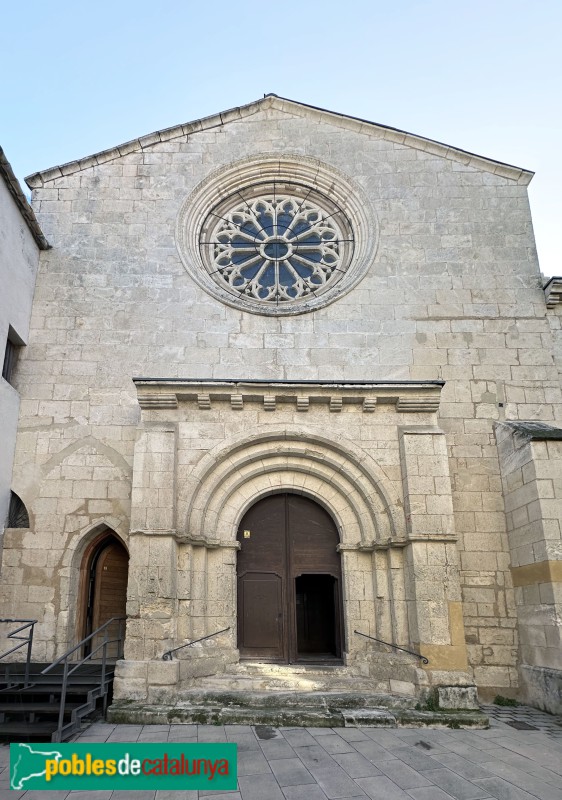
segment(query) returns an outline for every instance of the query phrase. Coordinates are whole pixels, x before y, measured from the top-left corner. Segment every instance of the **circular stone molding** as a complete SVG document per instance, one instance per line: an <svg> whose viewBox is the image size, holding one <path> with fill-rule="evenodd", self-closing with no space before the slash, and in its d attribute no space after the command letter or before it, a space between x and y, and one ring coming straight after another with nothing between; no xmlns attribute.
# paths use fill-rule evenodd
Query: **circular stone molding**
<svg viewBox="0 0 562 800"><path fill-rule="evenodd" d="M186 270L200 287L217 299L235 308L263 315L293 315L311 311L331 303L352 289L365 275L374 258L378 242L378 226L375 213L361 189L331 167L318 161L297 156L266 155L232 164L215 172L196 187L180 209L176 230L177 248Z"/></svg>

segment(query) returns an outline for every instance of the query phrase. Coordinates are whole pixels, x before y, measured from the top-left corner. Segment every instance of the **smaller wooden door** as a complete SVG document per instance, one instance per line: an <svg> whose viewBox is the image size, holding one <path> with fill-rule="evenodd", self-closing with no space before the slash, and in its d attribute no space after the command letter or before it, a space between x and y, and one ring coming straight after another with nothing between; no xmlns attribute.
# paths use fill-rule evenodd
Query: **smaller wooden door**
<svg viewBox="0 0 562 800"><path fill-rule="evenodd" d="M112 618L126 618L128 570L128 553L122 544L112 535L107 535L95 546L90 551L86 556L87 562L85 566L87 581L85 596L85 607L83 637L87 636ZM91 639L84 648L84 656L93 651L102 640ZM119 625L114 625L109 632L110 638L115 638L118 632ZM111 658L117 655L117 645L110 647L108 654Z"/></svg>
<svg viewBox="0 0 562 800"><path fill-rule="evenodd" d="M126 613L127 581L128 577L128 555L124 547L116 541L112 541L100 552L95 564L95 575L94 573L92 628L96 629L113 617L124 617Z"/></svg>
<svg viewBox="0 0 562 800"><path fill-rule="evenodd" d="M284 495L276 495L253 506L244 517L238 533L241 549L238 560L238 627L239 645L244 657L268 660L282 660L286 658L286 638L285 633L287 622L284 612L286 601L286 580L285 499Z"/></svg>

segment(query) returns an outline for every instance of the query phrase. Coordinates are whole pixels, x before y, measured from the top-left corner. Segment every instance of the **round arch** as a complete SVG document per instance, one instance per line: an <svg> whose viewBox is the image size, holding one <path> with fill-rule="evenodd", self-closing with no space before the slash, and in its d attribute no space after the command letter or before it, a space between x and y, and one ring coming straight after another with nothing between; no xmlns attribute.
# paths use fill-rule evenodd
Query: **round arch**
<svg viewBox="0 0 562 800"><path fill-rule="evenodd" d="M325 508L336 521L342 544L369 546L377 542L403 538L405 534L401 500L384 472L369 455L348 440L332 441L314 431L301 429L296 426L262 436L240 437L212 450L199 463L190 476L191 499L186 516L186 533L191 538L204 541L211 538L224 542L233 540L241 517L257 498L283 491L306 495Z"/></svg>

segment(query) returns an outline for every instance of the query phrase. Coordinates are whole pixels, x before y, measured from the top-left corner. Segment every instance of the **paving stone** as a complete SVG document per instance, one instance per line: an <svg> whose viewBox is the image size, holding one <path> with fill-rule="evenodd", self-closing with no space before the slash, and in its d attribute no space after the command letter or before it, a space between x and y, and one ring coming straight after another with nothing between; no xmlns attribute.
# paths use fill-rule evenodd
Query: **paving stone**
<svg viewBox="0 0 562 800"><path fill-rule="evenodd" d="M354 778L374 776L382 774L380 769L358 752L349 753L333 754L332 757L346 772L350 777Z"/></svg>
<svg viewBox="0 0 562 800"><path fill-rule="evenodd" d="M292 746L296 747L317 745L318 743L316 739L308 730L300 729L294 729L290 730L283 730L283 736ZM330 728L327 733L331 733Z"/></svg>
<svg viewBox="0 0 562 800"><path fill-rule="evenodd" d="M279 739L274 739L267 741L260 741L259 746L268 760L283 759L291 758L295 757L295 751L286 741Z"/></svg>
<svg viewBox="0 0 562 800"><path fill-rule="evenodd" d="M68 798L74 800L110 800L112 794L113 794L112 790L92 790L86 791L74 790L68 793Z"/></svg>
<svg viewBox="0 0 562 800"><path fill-rule="evenodd" d="M302 785L283 788L283 793L286 799L287 800L327 800L326 794L316 785Z"/></svg>
<svg viewBox="0 0 562 800"><path fill-rule="evenodd" d="M376 742L381 746L391 751L397 748L403 748L406 743L392 732L375 728L363 728L362 730L368 738Z"/></svg>
<svg viewBox="0 0 562 800"><path fill-rule="evenodd" d="M198 741L202 743L208 742L206 743L226 741L226 734L224 726L220 725L216 726L212 725L198 725Z"/></svg>
<svg viewBox="0 0 562 800"><path fill-rule="evenodd" d="M417 771L401 761L397 759L379 763L381 771L402 789L408 789L431 785L432 782Z"/></svg>
<svg viewBox="0 0 562 800"><path fill-rule="evenodd" d="M314 778L311 774L303 765L300 759L296 757L271 761L271 769L277 781L281 787L310 784L315 784L316 782Z"/></svg>
<svg viewBox="0 0 562 800"><path fill-rule="evenodd" d="M439 768L439 761L429 755L427 755L425 751L417 749L414 745L414 747L404 748L400 748L393 751L395 756L400 760L414 769L420 771Z"/></svg>
<svg viewBox="0 0 562 800"><path fill-rule="evenodd" d="M170 725L168 739L172 740L180 739L184 737L186 741L197 737L198 733L196 724L189 724L181 725L173 724L175 725Z"/></svg>
<svg viewBox="0 0 562 800"><path fill-rule="evenodd" d="M536 800L537 796L533 795L522 789L500 778L489 778L487 779L479 779L474 782L483 789L490 796L502 800Z"/></svg>
<svg viewBox="0 0 562 800"><path fill-rule="evenodd" d="M243 776L239 778L239 788L243 800L284 800L284 796L280 788L273 775L255 775L253 776Z"/></svg>
<svg viewBox="0 0 562 800"><path fill-rule="evenodd" d="M305 766L313 776L318 784L329 798L339 798L347 796L360 796L364 793L358 789L357 785L347 774L321 746L309 747L296 748L295 751Z"/></svg>
<svg viewBox="0 0 562 800"><path fill-rule="evenodd" d="M478 786L448 769L444 768L443 769L429 770L424 773L426 777L457 800L478 800L486 797L486 793Z"/></svg>
<svg viewBox="0 0 562 800"><path fill-rule="evenodd" d="M453 741L449 746L449 750L476 764L481 763L484 758L483 751L461 742L457 743Z"/></svg>
<svg viewBox="0 0 562 800"><path fill-rule="evenodd" d="M258 751L239 752L237 761L238 765L238 775L241 776L264 774L271 773L271 768L263 754Z"/></svg>
<svg viewBox="0 0 562 800"><path fill-rule="evenodd" d="M319 770L311 771L319 786L330 800L341 800L341 798L350 797L364 796L365 793L358 787L357 783L350 778L338 765L334 764L334 767Z"/></svg>
<svg viewBox="0 0 562 800"><path fill-rule="evenodd" d="M324 728L324 727L319 728L311 727L307 727L306 730L312 735L316 737L318 736L331 735L334 731L328 727Z"/></svg>
<svg viewBox="0 0 562 800"><path fill-rule="evenodd" d="M430 787L425 787L408 790L408 796L416 800L451 800L451 795L445 792L437 786Z"/></svg>
<svg viewBox="0 0 562 800"><path fill-rule="evenodd" d="M201 797L205 796L205 800L214 800L214 798L220 798L220 800L225 800L226 797L229 800L242 800L242 795L238 792L230 791L232 792L217 793L210 795L200 795ZM175 798L170 795L170 800L184 800L183 795L180 795L180 798ZM173 792L173 794L177 795L177 792ZM158 794L156 800L158 800ZM172 795L172 793L169 794Z"/></svg>
<svg viewBox="0 0 562 800"><path fill-rule="evenodd" d="M492 773L486 768L486 763L479 765L465 759L457 754L450 753L448 754L438 754L432 757L433 763L439 762L444 766L460 775L468 780L472 780L476 778L481 778L492 777ZM511 769L506 765L506 769Z"/></svg>
<svg viewBox="0 0 562 800"><path fill-rule="evenodd" d="M253 734L254 730L253 726L236 724L226 726L226 733L229 739L232 735L247 734Z"/></svg>
<svg viewBox="0 0 562 800"><path fill-rule="evenodd" d="M410 796L389 779L385 776L377 776L358 779L357 782L365 792L367 796L373 800L410 800Z"/></svg>
<svg viewBox="0 0 562 800"><path fill-rule="evenodd" d="M483 778L497 776L537 796L542 800L561 800L561 793L560 789L544 782L534 776L530 775L519 769L501 762L485 762L483 765L488 773L492 774L477 776Z"/></svg>
<svg viewBox="0 0 562 800"><path fill-rule="evenodd" d="M526 742L524 743L511 737L508 737L501 742L501 747L510 750L523 756L527 757L543 766L545 766L554 771L562 775L562 760L558 757Z"/></svg>
<svg viewBox="0 0 562 800"><path fill-rule="evenodd" d="M354 743L354 748L360 753L365 756L368 760L377 765L381 762L397 758L394 754L385 749L375 742L371 741L365 742L362 741Z"/></svg>
<svg viewBox="0 0 562 800"><path fill-rule="evenodd" d="M319 738L318 742L329 754L340 753L344 753L353 752L354 748L351 744L340 737L340 736L336 734L332 736L324 736Z"/></svg>
<svg viewBox="0 0 562 800"><path fill-rule="evenodd" d="M325 767L329 767L335 763L333 759L319 744L313 747L295 747L294 750L295 754L300 758L307 768L324 766Z"/></svg>
<svg viewBox="0 0 562 800"><path fill-rule="evenodd" d="M562 789L562 776L534 762L530 759L500 747L490 748L485 757L488 760L492 760L496 762L505 763L517 769L521 770L561 789Z"/></svg>
<svg viewBox="0 0 562 800"><path fill-rule="evenodd" d="M253 733L242 733L230 735L227 730L227 742L237 744L238 752L251 751L260 751L260 744Z"/></svg>
<svg viewBox="0 0 562 800"><path fill-rule="evenodd" d="M347 741L351 742L358 741L366 740L369 738L364 730L359 729L350 727L351 728L344 728L338 729L338 735Z"/></svg>

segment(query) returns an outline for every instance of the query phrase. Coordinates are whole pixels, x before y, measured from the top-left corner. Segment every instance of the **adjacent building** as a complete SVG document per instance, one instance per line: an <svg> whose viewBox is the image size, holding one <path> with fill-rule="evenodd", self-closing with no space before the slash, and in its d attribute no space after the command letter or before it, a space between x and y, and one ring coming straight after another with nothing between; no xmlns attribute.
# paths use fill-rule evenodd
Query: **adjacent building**
<svg viewBox="0 0 562 800"><path fill-rule="evenodd" d="M19 498L11 492L11 478L20 400L19 394L13 384L19 352L27 343L35 282L41 250L47 249L48 245L31 208L24 195L8 161L0 147L0 269L2 289L0 293L0 354L2 358L2 377L0 381L0 538L7 522L25 521L26 513Z"/></svg>

